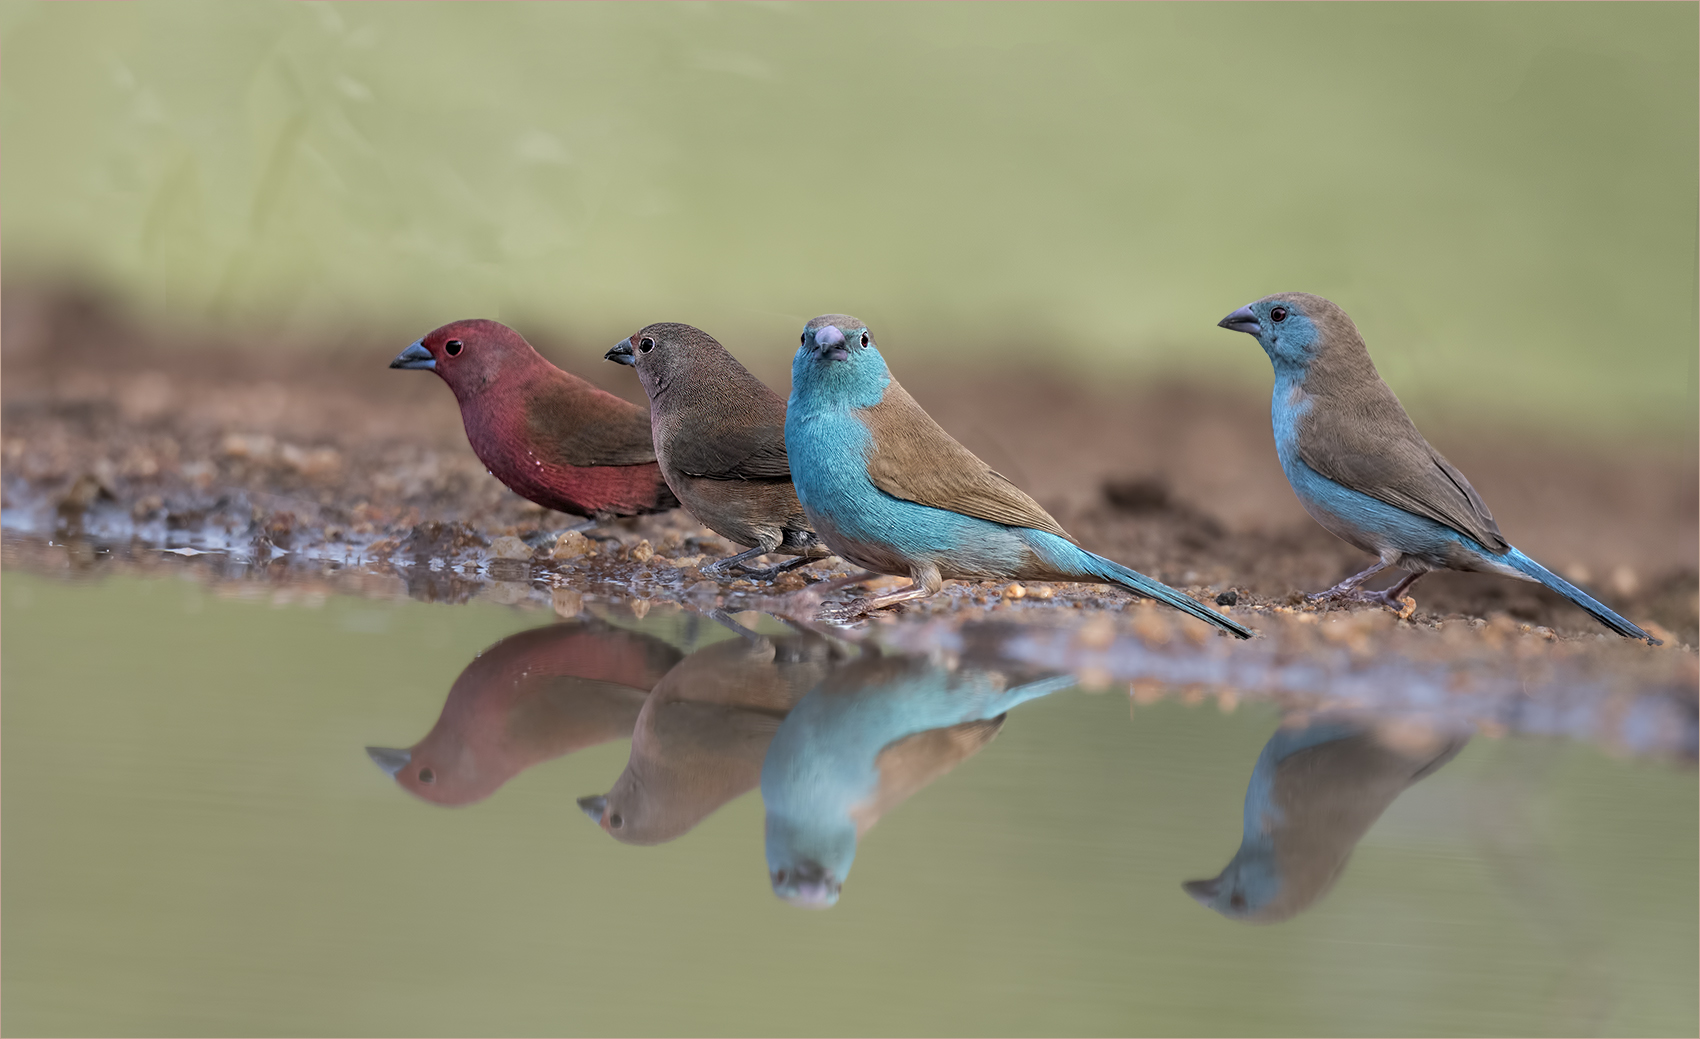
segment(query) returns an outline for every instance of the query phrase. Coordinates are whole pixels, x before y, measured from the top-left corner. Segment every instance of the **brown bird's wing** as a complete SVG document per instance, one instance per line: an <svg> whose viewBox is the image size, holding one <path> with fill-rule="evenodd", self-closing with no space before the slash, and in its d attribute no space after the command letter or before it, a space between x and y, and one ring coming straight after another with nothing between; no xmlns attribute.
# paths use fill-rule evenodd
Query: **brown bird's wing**
<svg viewBox="0 0 1700 1039"><path fill-rule="evenodd" d="M945 728L926 731L902 738L882 749L875 762L879 776L877 789L871 799L852 808L851 814L860 837L890 810L976 753L991 741L1002 727L1006 716L1001 715L995 718L972 721Z"/></svg>
<svg viewBox="0 0 1700 1039"><path fill-rule="evenodd" d="M789 480L791 475L784 440L783 410L776 422L752 422L729 429L717 429L712 437L676 436L668 446L668 467L692 477L720 480Z"/></svg>
<svg viewBox="0 0 1700 1039"><path fill-rule="evenodd" d="M1042 530L1072 542L1073 538L1037 502L947 434L893 378L881 402L860 412L860 417L875 435L867 461L869 478L878 489L897 498L1010 526Z"/></svg>
<svg viewBox="0 0 1700 1039"><path fill-rule="evenodd" d="M648 409L619 398L563 372L560 380L550 379L525 400L524 411L531 442L542 446L546 461L578 467L636 465L656 461Z"/></svg>
<svg viewBox="0 0 1700 1039"><path fill-rule="evenodd" d="M1371 371L1371 379L1329 380L1338 389L1316 394L1313 405L1300 421L1298 443L1300 459L1320 474L1343 485L1456 530L1496 552L1508 547L1485 503L1466 478L1421 436L1391 390Z"/></svg>

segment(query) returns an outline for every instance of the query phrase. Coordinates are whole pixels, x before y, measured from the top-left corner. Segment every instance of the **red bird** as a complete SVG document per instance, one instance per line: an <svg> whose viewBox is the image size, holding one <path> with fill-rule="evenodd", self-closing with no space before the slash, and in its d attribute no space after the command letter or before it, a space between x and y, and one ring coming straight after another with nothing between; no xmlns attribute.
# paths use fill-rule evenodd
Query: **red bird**
<svg viewBox="0 0 1700 1039"><path fill-rule="evenodd" d="M414 796L443 805L466 805L485 799L523 770L575 751L631 735L647 694L683 657L678 650L656 638L591 620L551 624L512 635L481 651L455 680L432 731L410 748L366 747L372 760Z"/></svg>
<svg viewBox="0 0 1700 1039"><path fill-rule="evenodd" d="M593 519L666 511L679 505L657 466L648 409L632 404L550 364L516 331L495 321L476 319L447 324L416 341L391 362L390 368L433 370L454 391L473 452L493 475L515 493L546 508Z"/></svg>

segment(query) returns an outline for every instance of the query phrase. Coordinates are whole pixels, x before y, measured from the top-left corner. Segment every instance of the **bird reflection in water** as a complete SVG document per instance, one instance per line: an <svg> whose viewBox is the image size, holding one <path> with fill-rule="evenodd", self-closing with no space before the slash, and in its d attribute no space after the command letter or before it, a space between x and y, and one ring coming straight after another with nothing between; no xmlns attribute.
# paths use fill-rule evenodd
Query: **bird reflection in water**
<svg viewBox="0 0 1700 1039"><path fill-rule="evenodd" d="M425 737L410 748L367 747L368 755L403 788L421 799L444 805L466 805L485 799L516 775L533 765L631 734L647 695L683 656L665 641L591 620L553 624L508 636L480 653L454 681L437 723Z"/></svg>
<svg viewBox="0 0 1700 1039"><path fill-rule="evenodd" d="M1245 800L1242 842L1236 854L1217 877L1184 882L1183 889L1202 904L1233 920L1257 923L1279 922L1304 911L1328 892L1340 876L1354 848L1377 819L1404 790L1449 762L1470 738L1467 733L1437 729L1414 721L1381 721L1325 714L1284 724L1265 745L1253 769Z"/></svg>
<svg viewBox="0 0 1700 1039"><path fill-rule="evenodd" d="M998 732L1011 708L1075 684L1071 676L1012 678L1001 672L969 668L947 669L920 658L868 657L839 668L800 700L775 733L761 771L761 788L766 810L766 857L774 894L794 905L826 909L837 902L862 836L887 812L982 749Z"/></svg>
<svg viewBox="0 0 1700 1039"><path fill-rule="evenodd" d="M758 634L717 611L713 617L739 636L696 651L680 662L653 688L637 717L628 764L607 794L579 798L579 807L615 839L628 844L656 845L681 836L723 805L756 787L768 745L792 706L854 652L833 640L805 630L774 636Z"/></svg>

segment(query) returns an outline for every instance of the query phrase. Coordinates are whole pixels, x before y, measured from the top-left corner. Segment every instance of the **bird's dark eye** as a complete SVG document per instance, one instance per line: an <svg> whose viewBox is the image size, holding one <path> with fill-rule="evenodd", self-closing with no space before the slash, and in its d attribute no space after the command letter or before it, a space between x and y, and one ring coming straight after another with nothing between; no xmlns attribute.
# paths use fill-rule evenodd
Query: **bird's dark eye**
<svg viewBox="0 0 1700 1039"><path fill-rule="evenodd" d="M655 346L655 341L649 337L643 337L640 341L639 346L640 352L647 353L653 350Z"/></svg>
<svg viewBox="0 0 1700 1039"><path fill-rule="evenodd" d="M1230 896L1230 904L1232 908L1239 909L1245 908L1246 904L1245 896L1241 893L1236 891Z"/></svg>
<svg viewBox="0 0 1700 1039"><path fill-rule="evenodd" d="M618 829L623 827L623 817L617 813L611 813L609 817L609 824L612 829Z"/></svg>
<svg viewBox="0 0 1700 1039"><path fill-rule="evenodd" d="M427 767L420 770L418 777L421 782L427 784L434 783L435 775L433 770Z"/></svg>
<svg viewBox="0 0 1700 1039"><path fill-rule="evenodd" d="M807 335L806 331L800 335L800 345L806 345L807 341Z"/></svg>
<svg viewBox="0 0 1700 1039"><path fill-rule="evenodd" d="M779 869L774 875L774 883L781 884L785 883L788 877L788 872L784 869Z"/></svg>
<svg viewBox="0 0 1700 1039"><path fill-rule="evenodd" d="M444 349L448 356L458 356L462 351L464 347L463 342L457 339L451 339L446 342Z"/></svg>
<svg viewBox="0 0 1700 1039"><path fill-rule="evenodd" d="M1270 316L1273 321L1278 323L1284 321L1288 313L1287 309L1283 307L1277 306L1270 311Z"/></svg>
<svg viewBox="0 0 1700 1039"><path fill-rule="evenodd" d="M870 337L867 332L864 331L860 337L860 344L862 348L867 348L870 343Z"/></svg>

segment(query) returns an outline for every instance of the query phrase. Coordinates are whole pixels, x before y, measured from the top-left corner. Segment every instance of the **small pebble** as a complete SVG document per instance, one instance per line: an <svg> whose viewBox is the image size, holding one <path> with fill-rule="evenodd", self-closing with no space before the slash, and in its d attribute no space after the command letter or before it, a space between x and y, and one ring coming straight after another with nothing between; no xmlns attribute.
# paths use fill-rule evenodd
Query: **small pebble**
<svg viewBox="0 0 1700 1039"><path fill-rule="evenodd" d="M523 560L531 558L532 549L517 537L509 535L495 538L491 543L490 551L493 556L500 559L508 559Z"/></svg>
<svg viewBox="0 0 1700 1039"><path fill-rule="evenodd" d="M556 560L569 560L592 554L597 551L596 545L579 532L569 531L558 536L550 556Z"/></svg>
<svg viewBox="0 0 1700 1039"><path fill-rule="evenodd" d="M557 587L552 590L551 597L552 608L557 615L569 619L578 616L583 610L583 596L579 591L566 587Z"/></svg>

